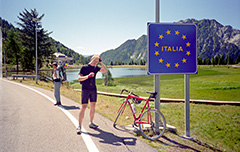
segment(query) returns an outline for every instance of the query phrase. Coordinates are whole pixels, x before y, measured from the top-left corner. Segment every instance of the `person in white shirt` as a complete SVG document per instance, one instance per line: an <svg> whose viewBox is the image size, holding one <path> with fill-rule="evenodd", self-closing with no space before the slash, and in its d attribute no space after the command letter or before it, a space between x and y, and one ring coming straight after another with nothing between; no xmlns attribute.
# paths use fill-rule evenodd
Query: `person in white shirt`
<svg viewBox="0 0 240 152"><path fill-rule="evenodd" d="M54 85L54 95L56 99L56 103L53 105L57 106L55 105L61 105L60 92L60 88L62 83L60 77L60 72L57 68L57 64L55 61L52 65L52 67L54 71L52 77L53 77Z"/></svg>

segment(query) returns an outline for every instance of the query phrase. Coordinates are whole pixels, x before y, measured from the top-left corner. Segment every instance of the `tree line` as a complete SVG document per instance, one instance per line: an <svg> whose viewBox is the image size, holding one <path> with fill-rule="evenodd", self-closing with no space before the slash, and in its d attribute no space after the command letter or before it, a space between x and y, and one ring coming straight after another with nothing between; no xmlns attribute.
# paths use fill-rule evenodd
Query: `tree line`
<svg viewBox="0 0 240 152"><path fill-rule="evenodd" d="M221 55L216 55L216 56L210 59L211 58L205 58L203 59L199 57L198 56L197 61L198 65L227 65L236 64L240 63L240 55L238 55L238 56L235 61L234 58L230 56L226 57L222 56L224 55L219 56Z"/></svg>
<svg viewBox="0 0 240 152"><path fill-rule="evenodd" d="M141 59L137 61L135 61L131 59L130 62L126 63L122 61L113 61L115 62L111 61L110 64L111 65L144 65L148 62L145 61L147 60Z"/></svg>
<svg viewBox="0 0 240 152"><path fill-rule="evenodd" d="M230 56L226 57L222 56L224 55L219 56L221 55L216 55L216 56L210 59L211 58L205 58L203 59L200 57L197 58L197 64L200 65L227 65L236 64L240 63L240 56L239 54L237 58L236 59L235 61L234 58ZM147 62L144 60L142 59L138 61L131 60L129 61L131 62L127 63L120 61L112 61L111 60L110 65L145 65Z"/></svg>

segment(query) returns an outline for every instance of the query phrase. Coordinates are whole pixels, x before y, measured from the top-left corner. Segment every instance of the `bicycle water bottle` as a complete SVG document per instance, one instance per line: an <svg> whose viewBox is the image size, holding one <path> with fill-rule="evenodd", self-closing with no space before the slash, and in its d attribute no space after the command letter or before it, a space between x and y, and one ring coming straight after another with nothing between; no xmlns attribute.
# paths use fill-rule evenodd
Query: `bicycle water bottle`
<svg viewBox="0 0 240 152"><path fill-rule="evenodd" d="M134 103L131 104L134 114L137 112L137 111L134 105Z"/></svg>

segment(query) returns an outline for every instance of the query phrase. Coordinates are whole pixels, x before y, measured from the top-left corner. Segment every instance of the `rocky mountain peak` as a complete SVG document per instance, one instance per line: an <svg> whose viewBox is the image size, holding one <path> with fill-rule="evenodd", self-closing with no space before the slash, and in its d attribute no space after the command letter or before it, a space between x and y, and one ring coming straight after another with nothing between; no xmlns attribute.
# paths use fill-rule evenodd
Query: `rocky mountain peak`
<svg viewBox="0 0 240 152"><path fill-rule="evenodd" d="M208 58L212 58L217 55L225 57L231 57L235 60L239 54L240 56L240 30L232 28L230 25L224 26L214 19L207 19L197 20L192 18L178 21L177 23L193 23L197 25L197 56L203 59ZM101 54L101 58L107 63L110 63L110 61L121 61L127 63L131 60L137 61L141 59L147 60L147 35L143 35L136 40L132 39L127 41L116 49L107 51Z"/></svg>

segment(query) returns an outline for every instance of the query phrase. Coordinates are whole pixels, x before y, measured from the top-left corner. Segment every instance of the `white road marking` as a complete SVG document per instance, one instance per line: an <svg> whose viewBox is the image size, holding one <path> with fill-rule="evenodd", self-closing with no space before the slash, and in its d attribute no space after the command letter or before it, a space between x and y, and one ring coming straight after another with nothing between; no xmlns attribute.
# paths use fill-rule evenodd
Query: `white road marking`
<svg viewBox="0 0 240 152"><path fill-rule="evenodd" d="M81 134L82 137L89 151L90 152L99 152L99 151L89 135L83 126L82 127L82 131L85 132ZM48 96L39 91L25 85L11 81L5 80L0 78L0 80L2 80L6 82L8 82L24 87L33 91L43 96L49 100L53 103L57 102ZM58 106L65 114L72 122L77 129L78 126L78 120L69 112L62 106Z"/></svg>

